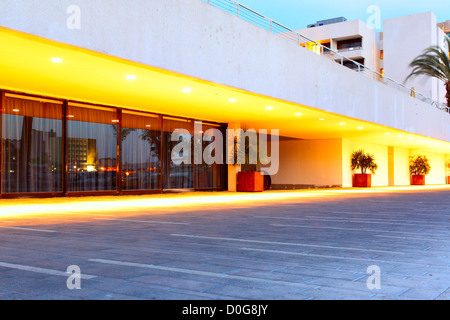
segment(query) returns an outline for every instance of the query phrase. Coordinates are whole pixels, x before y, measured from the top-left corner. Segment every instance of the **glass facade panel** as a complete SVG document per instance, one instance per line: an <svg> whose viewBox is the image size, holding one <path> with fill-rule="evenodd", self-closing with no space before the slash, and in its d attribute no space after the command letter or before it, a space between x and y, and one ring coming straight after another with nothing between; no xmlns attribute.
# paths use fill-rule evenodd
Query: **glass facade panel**
<svg viewBox="0 0 450 320"><path fill-rule="evenodd" d="M122 171L122 190L156 190L162 188L161 169L161 117L157 116L145 115L124 112L122 115L121 151Z"/></svg>
<svg viewBox="0 0 450 320"><path fill-rule="evenodd" d="M11 96L6 96L3 108L2 123L2 193L30 193L53 192L62 192L63 171L62 156L62 103L54 102L48 102Z"/></svg>
<svg viewBox="0 0 450 320"><path fill-rule="evenodd" d="M117 132L118 128L117 111L100 108L90 108L69 104L67 112L67 192L111 191L117 190L116 174L117 176Z"/></svg>
<svg viewBox="0 0 450 320"><path fill-rule="evenodd" d="M221 125L135 111L130 111L112 107L103 107L67 101L61 101L12 93L2 93L0 118L1 184L0 197L18 197L29 194L39 196L46 192L52 196L102 192L109 194L124 192L142 193L169 190L216 190L223 189L225 181L223 158L215 154L222 151L224 141L216 138L220 133ZM201 164L195 164L195 152L200 150ZM208 161L202 156L207 153L211 156ZM201 132L194 134L194 129Z"/></svg>
<svg viewBox="0 0 450 320"><path fill-rule="evenodd" d="M201 131L199 136L196 131L196 143L202 146L202 164L195 164L195 189L205 190L210 189L217 189L221 187L222 183L222 178L221 165L224 161L223 154L223 139L222 141L214 135L220 133L220 126L198 122L196 122L197 126L201 124ZM205 158L207 156L209 160Z"/></svg>
<svg viewBox="0 0 450 320"><path fill-rule="evenodd" d="M164 180L163 185L164 189L189 189L194 188L194 176L193 153L193 122L189 120L181 120L170 118L164 118L163 128L164 126L163 138L164 148L163 161L164 165L163 172ZM183 141L185 146L189 146L189 148L181 148L181 144ZM184 133L180 133L182 129ZM178 139L174 138L178 135ZM175 132L176 129L178 133ZM188 161L183 161L184 159Z"/></svg>

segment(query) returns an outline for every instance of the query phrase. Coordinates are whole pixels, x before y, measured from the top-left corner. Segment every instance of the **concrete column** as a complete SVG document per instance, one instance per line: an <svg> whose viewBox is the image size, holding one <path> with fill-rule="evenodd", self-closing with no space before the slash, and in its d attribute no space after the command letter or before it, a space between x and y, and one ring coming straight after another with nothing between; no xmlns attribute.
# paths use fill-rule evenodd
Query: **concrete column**
<svg viewBox="0 0 450 320"><path fill-rule="evenodd" d="M395 166L394 155L395 157L394 151L394 147L389 146L388 149L388 185L391 186L395 186Z"/></svg>
<svg viewBox="0 0 450 320"><path fill-rule="evenodd" d="M449 184L450 184L450 177L449 179L450 173L450 155L446 155L445 169L446 175L446 183Z"/></svg>

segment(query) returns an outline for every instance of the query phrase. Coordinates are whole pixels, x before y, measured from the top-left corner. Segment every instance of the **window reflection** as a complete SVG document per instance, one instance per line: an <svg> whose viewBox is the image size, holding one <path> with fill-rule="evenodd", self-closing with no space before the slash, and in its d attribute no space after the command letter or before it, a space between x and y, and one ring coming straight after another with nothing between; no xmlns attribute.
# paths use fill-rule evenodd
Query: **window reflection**
<svg viewBox="0 0 450 320"><path fill-rule="evenodd" d="M117 158L117 130L118 122L116 112L112 110L100 108L93 109L78 105L69 105L67 112L67 166L68 192L75 192L98 191L107 191L116 190Z"/></svg>
<svg viewBox="0 0 450 320"><path fill-rule="evenodd" d="M197 164L195 168L195 188L200 190L207 189L217 189L221 187L222 180L221 169L222 165L216 162L210 164L205 162L204 158L201 164ZM197 126L201 126L201 135L196 134L197 143L202 146L202 155L204 155L206 151L211 158L222 158L223 162L223 156L221 151L223 147L223 140L217 138L213 135L219 131L220 131L220 126L206 123L196 122Z"/></svg>
<svg viewBox="0 0 450 320"><path fill-rule="evenodd" d="M62 104L57 102L32 100L19 98L6 95L3 113L2 128L3 145L2 156L3 170L2 174L3 180L3 193L29 193L52 192L62 192Z"/></svg>
<svg viewBox="0 0 450 320"><path fill-rule="evenodd" d="M2 154L2 186L1 190L2 194L31 193L62 193L64 182L69 193L80 192L118 191L118 180L123 191L142 191L182 189L218 189L222 187L222 175L223 165L214 163L194 164L194 137L202 146L202 151L213 146L215 151L223 147L213 136L210 129L220 129L218 125L202 123L201 138L194 136L194 121L190 120L125 110L121 111L121 124L117 108L96 107L80 103L68 103L66 113L66 126L63 120L63 103L49 99L25 97L17 94L7 93L2 108ZM172 152L181 141L188 142L188 149ZM172 141L175 130L185 130L176 141ZM121 176L118 176L118 152L121 160ZM180 163L180 159L188 160L184 163ZM117 136L120 130L120 142Z"/></svg>
<svg viewBox="0 0 450 320"><path fill-rule="evenodd" d="M189 189L194 188L193 151L193 125L192 121L169 118L164 118L164 136L163 140L165 145L164 156L164 189ZM172 155L172 151L176 145L180 143L183 140L190 142L191 147L190 154L190 164L186 163L177 164L178 160L183 159L186 155L181 153L179 154ZM175 130L178 129L186 130L187 134L180 136L178 141L172 141L172 136ZM188 149L183 151L188 152Z"/></svg>
<svg viewBox="0 0 450 320"><path fill-rule="evenodd" d="M161 189L161 121L159 116L143 115L138 113L124 112L122 116L121 150L122 154L121 158L122 162L122 190L152 190Z"/></svg>

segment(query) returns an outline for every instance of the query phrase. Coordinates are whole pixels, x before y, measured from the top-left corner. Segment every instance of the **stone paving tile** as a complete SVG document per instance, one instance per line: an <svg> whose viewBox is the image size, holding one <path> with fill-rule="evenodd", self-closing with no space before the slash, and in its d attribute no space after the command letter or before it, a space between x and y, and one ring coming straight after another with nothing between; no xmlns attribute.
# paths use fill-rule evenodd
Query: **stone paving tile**
<svg viewBox="0 0 450 320"><path fill-rule="evenodd" d="M250 297L255 300L299 300L299 296L294 296L294 292L298 291L297 287L295 289L270 285L262 288L258 287L249 286L247 287L242 284L240 285L229 285L219 286L213 287L208 290L208 293L217 295L234 296L240 299L247 299Z"/></svg>
<svg viewBox="0 0 450 320"><path fill-rule="evenodd" d="M110 213L123 220L103 220L91 218L88 222L79 222L75 219L58 224L17 223L15 227L57 231L52 233L14 229L2 229L0 235L0 262L12 263L63 271L71 264L79 265L83 273L98 276L91 280L82 280L82 290L67 290L65 276L54 276L0 267L0 299L90 299L109 300L145 299L152 300L273 299L299 300L306 299L364 299L383 300L450 299L450 203L446 203L450 190L432 192L354 195L317 200L303 198L299 201L272 203L257 208L250 206L212 208L180 212L174 209L159 211L145 210L126 216L119 212ZM369 290L365 284L369 276L366 272L369 265L378 265L381 270L381 290ZM88 259L103 259L159 266L164 269L141 268L97 263ZM158 224L141 221L152 221L189 223L185 225ZM176 237L171 234L190 234L192 238ZM171 268L183 269L174 273ZM198 272L211 272L208 276Z"/></svg>
<svg viewBox="0 0 450 320"><path fill-rule="evenodd" d="M448 288L437 297L436 300L450 300L450 287Z"/></svg>
<svg viewBox="0 0 450 320"><path fill-rule="evenodd" d="M202 292L211 287L218 285L218 283L188 279L183 278L174 276L170 277L171 276L153 275L147 275L141 277L130 279L133 283L134 282L145 284L156 284L163 285L171 289L180 289L193 290Z"/></svg>

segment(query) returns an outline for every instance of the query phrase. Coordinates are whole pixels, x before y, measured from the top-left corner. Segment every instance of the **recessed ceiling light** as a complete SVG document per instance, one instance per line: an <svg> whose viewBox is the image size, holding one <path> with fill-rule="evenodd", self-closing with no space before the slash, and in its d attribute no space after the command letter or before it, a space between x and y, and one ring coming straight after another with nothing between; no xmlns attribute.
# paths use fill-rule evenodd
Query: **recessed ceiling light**
<svg viewBox="0 0 450 320"><path fill-rule="evenodd" d="M361 130L365 129L363 128L365 127L359 127L356 129Z"/></svg>
<svg viewBox="0 0 450 320"><path fill-rule="evenodd" d="M270 110L268 111L275 109L271 106L267 106L266 109L266 110Z"/></svg>
<svg viewBox="0 0 450 320"><path fill-rule="evenodd" d="M125 78L130 81L132 81L136 80L136 76L131 74L128 75L127 74Z"/></svg>
<svg viewBox="0 0 450 320"><path fill-rule="evenodd" d="M346 124L345 122L342 122L338 125L343 126L347 125Z"/></svg>
<svg viewBox="0 0 450 320"><path fill-rule="evenodd" d="M418 140L419 143L423 142L423 140Z"/></svg>
<svg viewBox="0 0 450 320"><path fill-rule="evenodd" d="M150 128L152 126L150 125L146 125L147 128Z"/></svg>
<svg viewBox="0 0 450 320"><path fill-rule="evenodd" d="M397 137L402 138L403 138L403 135L400 135Z"/></svg>
<svg viewBox="0 0 450 320"><path fill-rule="evenodd" d="M326 119L322 118L317 119L320 121L324 121Z"/></svg>
<svg viewBox="0 0 450 320"><path fill-rule="evenodd" d="M16 112L20 112L20 110L18 109L14 109L11 111Z"/></svg>
<svg viewBox="0 0 450 320"><path fill-rule="evenodd" d="M51 61L54 63L55 63L59 64L63 62L63 59L62 58L54 57L50 59L52 60Z"/></svg>
<svg viewBox="0 0 450 320"><path fill-rule="evenodd" d="M304 114L300 113L296 113L295 116L302 116Z"/></svg>
<svg viewBox="0 0 450 320"><path fill-rule="evenodd" d="M387 136L390 136L392 134L390 133L386 133Z"/></svg>
<svg viewBox="0 0 450 320"><path fill-rule="evenodd" d="M183 91L183 93L190 94L188 93L192 93L192 89L190 88L185 88L181 91Z"/></svg>
<svg viewBox="0 0 450 320"><path fill-rule="evenodd" d="M230 98L229 101L231 103L235 103L237 100L234 98Z"/></svg>
<svg viewBox="0 0 450 320"><path fill-rule="evenodd" d="M409 139L408 137L408 140L412 140L414 139L410 137Z"/></svg>

